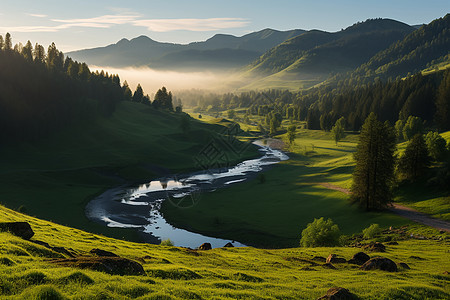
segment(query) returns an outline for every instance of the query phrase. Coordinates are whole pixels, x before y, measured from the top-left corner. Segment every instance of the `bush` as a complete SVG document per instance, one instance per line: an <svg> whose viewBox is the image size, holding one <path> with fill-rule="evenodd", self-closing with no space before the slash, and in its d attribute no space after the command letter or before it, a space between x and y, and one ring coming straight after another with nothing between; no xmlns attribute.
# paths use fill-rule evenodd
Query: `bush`
<svg viewBox="0 0 450 300"><path fill-rule="evenodd" d="M371 239L375 237L381 230L381 229L378 224L371 224L371 225L363 230L363 238L367 239Z"/></svg>
<svg viewBox="0 0 450 300"><path fill-rule="evenodd" d="M161 241L161 244L159 245L166 246L174 246L173 242L169 239L168 239Z"/></svg>
<svg viewBox="0 0 450 300"><path fill-rule="evenodd" d="M339 239L341 235L338 225L335 225L331 219L325 220L322 216L320 219L316 219L311 223L308 224L306 229L302 230L302 236L300 241L300 245L304 247L334 246L339 244Z"/></svg>

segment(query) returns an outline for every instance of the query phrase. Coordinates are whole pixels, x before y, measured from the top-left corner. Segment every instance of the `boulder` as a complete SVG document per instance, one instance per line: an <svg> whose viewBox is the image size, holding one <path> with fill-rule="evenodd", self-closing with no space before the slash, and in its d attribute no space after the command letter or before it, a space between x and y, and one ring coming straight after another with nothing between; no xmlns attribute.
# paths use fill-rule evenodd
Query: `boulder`
<svg viewBox="0 0 450 300"><path fill-rule="evenodd" d="M0 231L5 231L9 232L14 235L18 236L24 239L28 240L32 237L33 237L34 233L29 223L25 222L7 222L3 223L0 223Z"/></svg>
<svg viewBox="0 0 450 300"><path fill-rule="evenodd" d="M347 259L339 257L335 254L331 254L327 257L326 262L327 263L345 263Z"/></svg>
<svg viewBox="0 0 450 300"><path fill-rule="evenodd" d="M374 252L385 252L386 247L381 243L377 242L376 242L374 243L373 243L363 246L363 249Z"/></svg>
<svg viewBox="0 0 450 300"><path fill-rule="evenodd" d="M114 253L104 250L96 248L95 248L91 250L90 249L90 253L101 257L120 257Z"/></svg>
<svg viewBox="0 0 450 300"><path fill-rule="evenodd" d="M234 245L230 242L229 242L222 247L234 247Z"/></svg>
<svg viewBox="0 0 450 300"><path fill-rule="evenodd" d="M212 248L211 244L209 243L202 243L204 244L200 245L198 249L201 250L211 250Z"/></svg>
<svg viewBox="0 0 450 300"><path fill-rule="evenodd" d="M398 271L397 266L392 260L387 258L381 257L376 257L369 260L361 266L362 271L363 270L381 270L390 272L394 272Z"/></svg>
<svg viewBox="0 0 450 300"><path fill-rule="evenodd" d="M326 258L319 256L315 256L311 259L314 261L322 262L326 262Z"/></svg>
<svg viewBox="0 0 450 300"><path fill-rule="evenodd" d="M90 269L95 271L99 271L114 275L144 275L146 274L142 265L137 262L125 258L117 257L79 257L75 258L65 259L61 259L50 261L61 266L68 267L86 269Z"/></svg>
<svg viewBox="0 0 450 300"><path fill-rule="evenodd" d="M409 265L403 262L402 262L398 264L400 265L399 266L404 269L410 269Z"/></svg>
<svg viewBox="0 0 450 300"><path fill-rule="evenodd" d="M326 263L321 266L328 269L336 269L336 267L335 267L330 263Z"/></svg>
<svg viewBox="0 0 450 300"><path fill-rule="evenodd" d="M341 287L332 287L327 291L326 295L323 296L317 299L324 299L343 300L349 300L358 299L357 297L346 289Z"/></svg>
<svg viewBox="0 0 450 300"><path fill-rule="evenodd" d="M370 259L370 256L363 252L359 252L355 254L354 254L350 260L347 262L350 263L360 265L362 265Z"/></svg>

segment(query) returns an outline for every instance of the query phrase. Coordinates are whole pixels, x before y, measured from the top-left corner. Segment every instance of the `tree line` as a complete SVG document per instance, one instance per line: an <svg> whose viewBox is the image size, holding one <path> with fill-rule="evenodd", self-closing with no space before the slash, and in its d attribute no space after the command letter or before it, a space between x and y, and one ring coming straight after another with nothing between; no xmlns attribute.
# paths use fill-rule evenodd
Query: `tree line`
<svg viewBox="0 0 450 300"><path fill-rule="evenodd" d="M37 43L33 46L29 40L25 45L19 43L12 46L12 37L8 32L4 38L0 34L0 129L0 143L6 143L12 141L30 141L37 140L51 133L72 123L91 120L100 116L110 116L115 110L118 102L126 100L151 104L149 97L143 95L142 87L138 86L130 99L131 91L126 83L121 85L119 76L102 71L91 72L86 63L79 63L66 56L52 43L46 50L43 46ZM153 102L154 107L164 109L173 110L171 93L162 87L157 93Z"/></svg>

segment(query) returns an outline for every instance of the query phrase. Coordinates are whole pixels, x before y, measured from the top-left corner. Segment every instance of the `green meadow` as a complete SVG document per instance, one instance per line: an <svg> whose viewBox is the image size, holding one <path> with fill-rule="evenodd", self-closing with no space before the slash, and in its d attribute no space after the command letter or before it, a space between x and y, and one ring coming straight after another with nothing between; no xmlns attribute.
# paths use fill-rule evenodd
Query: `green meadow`
<svg viewBox="0 0 450 300"><path fill-rule="evenodd" d="M139 276L118 276L90 270L58 266L51 261L65 256L31 242L23 240L8 233L0 233L0 299L314 299L325 294L330 287L341 286L363 299L448 299L450 294L449 285L450 276L443 273L450 268L448 257L449 240L427 240L407 239L395 234L384 236L398 241L398 245L388 245L385 253L370 253L368 255L388 257L397 263L404 262L411 268L392 273L381 271L361 271L358 266L349 264L335 264L336 269L326 269L314 257L327 257L331 252L348 259L361 249L352 247L267 249L245 248L218 248L207 251L194 251L183 248L135 243L114 239L59 225L15 212L0 206L0 221L28 221L35 232L34 240L44 241L53 246L65 247L76 255L90 256L90 249L97 248L109 251L142 264L146 274Z"/></svg>

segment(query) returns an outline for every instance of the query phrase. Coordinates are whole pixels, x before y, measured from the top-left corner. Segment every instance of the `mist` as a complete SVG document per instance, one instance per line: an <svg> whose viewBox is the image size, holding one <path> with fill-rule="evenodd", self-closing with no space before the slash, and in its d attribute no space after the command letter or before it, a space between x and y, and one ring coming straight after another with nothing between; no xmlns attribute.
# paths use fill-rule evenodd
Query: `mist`
<svg viewBox="0 0 450 300"><path fill-rule="evenodd" d="M157 90L164 86L171 91L175 91L195 89L221 91L227 91L231 88L226 86L225 82L228 82L230 73L218 71L216 72L209 71L201 72L197 72L157 70L146 67L132 67L120 68L96 66L90 66L91 71L102 70L111 74L118 74L121 80L121 85L125 81L127 81L133 93L138 83L141 84L145 94L153 95Z"/></svg>

